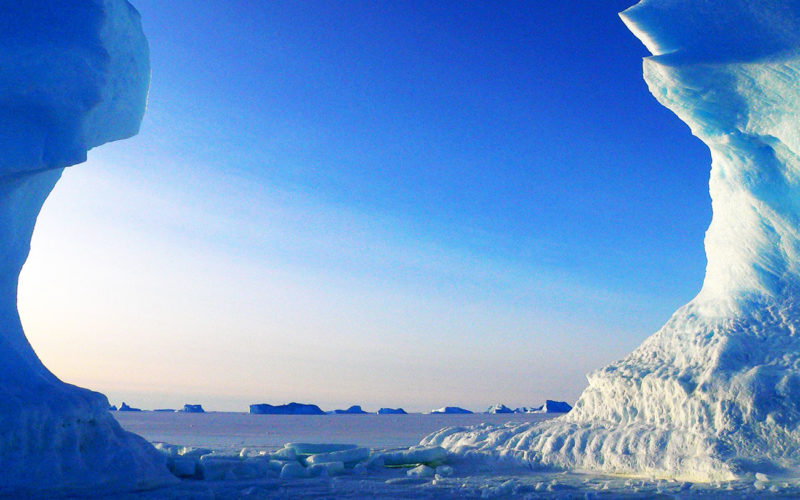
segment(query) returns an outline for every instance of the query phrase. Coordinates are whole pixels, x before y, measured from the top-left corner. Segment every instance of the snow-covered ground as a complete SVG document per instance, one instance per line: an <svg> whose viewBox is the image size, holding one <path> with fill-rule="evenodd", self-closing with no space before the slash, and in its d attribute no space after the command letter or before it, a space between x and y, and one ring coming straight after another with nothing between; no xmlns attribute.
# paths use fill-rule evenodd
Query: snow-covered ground
<svg viewBox="0 0 800 500"><path fill-rule="evenodd" d="M425 434L452 426L473 426L484 422L493 427L515 422L526 425L555 417L546 414L349 415L291 416L212 412L203 414L144 412L114 412L115 416L126 430L137 432L149 440L206 449L224 465L231 459L245 464L248 459L236 458L244 448L251 463L261 463L265 466L251 478L234 478L232 474L222 480L184 479L177 485L113 497L131 499L319 498L668 498L790 498L800 496L800 480L763 475L744 478L738 481L700 484L534 469L515 462L472 456L447 455L432 471L414 469L416 464L386 467L376 460L362 460L363 466L348 463L344 470L334 468L315 477L282 478L271 457L283 455L282 465L301 462L282 449L286 442L349 443L370 449L370 457L383 456L385 465L412 456L407 450L418 443ZM432 456L429 452L417 453L417 460L423 461ZM295 470L302 476L309 474L307 466ZM351 455L364 453L355 448Z"/></svg>

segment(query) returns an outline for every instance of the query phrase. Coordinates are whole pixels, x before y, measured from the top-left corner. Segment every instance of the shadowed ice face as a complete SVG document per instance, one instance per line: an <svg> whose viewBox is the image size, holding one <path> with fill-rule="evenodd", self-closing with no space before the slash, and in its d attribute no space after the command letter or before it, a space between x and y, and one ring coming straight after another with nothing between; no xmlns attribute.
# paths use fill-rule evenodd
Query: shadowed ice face
<svg viewBox="0 0 800 500"><path fill-rule="evenodd" d="M130 52L147 48L138 23L138 15L127 2L116 0L46 0L33 3L17 0L0 0L0 177L23 172L64 167L85 161L87 150L105 141L95 140L99 134L91 129L111 123L139 122L141 111L132 106L129 112L113 103L127 101L119 96L127 91L115 75L121 72L113 66L122 60L133 61ZM130 73L147 73L139 68L132 67ZM97 114L108 115L105 120Z"/></svg>

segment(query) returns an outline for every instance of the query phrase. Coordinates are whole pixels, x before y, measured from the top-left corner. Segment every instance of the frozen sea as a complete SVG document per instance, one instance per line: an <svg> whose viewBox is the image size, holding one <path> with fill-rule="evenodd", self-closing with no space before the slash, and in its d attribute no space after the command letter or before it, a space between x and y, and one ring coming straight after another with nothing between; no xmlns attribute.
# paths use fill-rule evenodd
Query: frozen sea
<svg viewBox="0 0 800 500"><path fill-rule="evenodd" d="M451 463L454 473L449 477L417 478L409 477L405 468L373 468L359 473L349 470L338 476L295 479L266 478L260 479L211 481L185 479L175 486L125 495L101 496L97 498L148 499L167 499L348 498L404 499L409 498L445 499L468 498L567 498L572 499L615 498L800 498L800 479L787 477L747 478L735 482L695 484L672 481L542 470L493 460L458 459ZM376 450L397 450L416 445L427 434L449 426L467 426L483 423L502 425L509 422L534 422L558 416L542 414L402 415L344 415L300 416L215 412L201 414L154 412L113 412L124 428L141 435L150 441L211 449L223 455L235 455L242 449L272 451L290 442L331 443L354 444Z"/></svg>
<svg viewBox="0 0 800 500"><path fill-rule="evenodd" d="M375 449L397 448L417 445L424 436L449 426L468 426L486 422L497 425L509 422L534 422L553 418L555 414L476 414L338 415L252 415L248 413L210 412L205 413L157 412L144 411L140 412L112 412L124 429L140 435L152 442L163 442L187 446L210 448L217 451L226 452L238 451L245 447L261 450L277 449L290 442L333 443L355 444Z"/></svg>

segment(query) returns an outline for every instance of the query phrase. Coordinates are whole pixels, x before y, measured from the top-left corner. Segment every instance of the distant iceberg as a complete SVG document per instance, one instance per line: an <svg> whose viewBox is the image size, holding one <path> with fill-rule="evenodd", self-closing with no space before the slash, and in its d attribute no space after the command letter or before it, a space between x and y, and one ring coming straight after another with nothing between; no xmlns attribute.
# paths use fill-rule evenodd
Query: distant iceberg
<svg viewBox="0 0 800 500"><path fill-rule="evenodd" d="M118 411L123 412L139 412L143 411L139 408L128 406L126 402L122 402L121 406L119 407Z"/></svg>
<svg viewBox="0 0 800 500"><path fill-rule="evenodd" d="M377 413L380 414L407 414L407 412L402 408L395 408L397 409L389 408L380 408Z"/></svg>
<svg viewBox="0 0 800 500"><path fill-rule="evenodd" d="M202 405L198 404L185 404L181 412L188 413L205 413L204 408L203 410Z"/></svg>
<svg viewBox="0 0 800 500"><path fill-rule="evenodd" d="M572 410L572 406L567 403L562 401L546 400L544 404L536 407L520 407L513 410L514 413L566 413Z"/></svg>
<svg viewBox="0 0 800 500"><path fill-rule="evenodd" d="M712 160L710 183L713 217L704 242L708 261L702 290L692 301L678 310L663 327L627 357L587 376L589 384L571 412L552 421L499 428L446 429L427 437L421 444L442 446L454 452L484 453L535 465L697 481L730 480L748 474L768 474L800 468L800 198L800 2L763 0L644 0L622 13L623 21L654 55L644 59L643 73L652 95L689 125L692 133L708 145ZM679 170L681 165L664 165Z"/></svg>
<svg viewBox="0 0 800 500"><path fill-rule="evenodd" d="M358 405L354 405L345 410L339 409L333 410L326 413L333 414L359 414L361 415L369 413L365 411Z"/></svg>
<svg viewBox="0 0 800 500"><path fill-rule="evenodd" d="M442 408L431 410L430 414L472 414L473 412L469 410L463 409L465 408L447 406Z"/></svg>
<svg viewBox="0 0 800 500"><path fill-rule="evenodd" d="M490 414L501 414L514 413L514 410L508 407L503 404L496 404L491 406L487 409L485 413Z"/></svg>
<svg viewBox="0 0 800 500"><path fill-rule="evenodd" d="M323 415L326 413L316 405L312 404L305 404L293 402L285 405L256 404L250 405L249 409L251 414L293 415Z"/></svg>

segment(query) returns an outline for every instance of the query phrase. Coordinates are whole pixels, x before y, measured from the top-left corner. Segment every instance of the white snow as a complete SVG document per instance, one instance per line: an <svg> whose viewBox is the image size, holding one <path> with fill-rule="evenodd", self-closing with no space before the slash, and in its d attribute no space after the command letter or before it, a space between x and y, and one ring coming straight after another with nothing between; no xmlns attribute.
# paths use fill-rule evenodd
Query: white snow
<svg viewBox="0 0 800 500"><path fill-rule="evenodd" d="M143 114L149 82L149 56L138 13L126 0L27 0L23 2L3 2L0 23L0 199L0 377L0 494L23 496L26 490L56 489L67 486L75 490L90 488L94 491L128 489L174 481L161 454L141 438L124 431L107 411L109 405L105 396L62 383L41 364L24 335L16 307L18 275L29 253L32 231L41 206L59 178L63 168L84 161L89 148L136 134Z"/></svg>
<svg viewBox="0 0 800 500"><path fill-rule="evenodd" d="M702 290L696 298L676 312L666 325L627 357L588 376L589 385L571 412L556 420L535 424L446 429L425 438L421 444L439 445L463 456L484 455L540 466L705 481L728 480L756 473L790 470L800 465L800 311L800 86L800 3L764 0L644 0L621 15L624 21L655 55L644 60L644 75L651 93L689 125L692 132L709 146L712 159L710 182L713 216L705 241L708 264Z"/></svg>
<svg viewBox="0 0 800 500"><path fill-rule="evenodd" d="M377 434L365 433L361 425L372 420L382 425L382 436L400 435L409 421L405 418L389 419L379 416L330 416L315 418L322 423L327 420L340 425L343 419L352 431L345 436L371 450L368 459L348 467L340 461L307 466L304 454L295 454L295 460L278 461L270 459L281 447L262 450L250 446L236 450L229 447L205 449L157 444L164 454L204 454L193 457L198 467L201 460L214 467L205 478L202 474L175 485L137 494L129 498L165 499L176 498L433 498L441 499L482 498L749 498L765 495L792 499L800 494L800 479L779 474L744 474L740 480L702 484L653 478L636 479L626 476L606 476L582 472L563 472L537 469L510 456L500 460L477 453L446 453L439 448L435 451L442 463L420 463L421 459L419 446L390 449L376 447L374 441L360 441ZM149 422L150 428L142 427L143 434L149 435L163 427L165 420L185 423L190 417L193 428L182 435L201 443L217 442L220 428L228 432L226 442L241 443L251 440L237 428L240 418L247 417L266 429L270 428L259 415L212 413L202 416L143 412L119 415L123 420L138 423ZM281 434L277 439L302 432L308 419L304 417L284 417L275 420L291 422L288 427L272 428ZM465 419L465 415L409 415L408 419L429 420L451 425ZM505 417L509 431L515 429L512 419L547 418L543 415L481 415L466 416L489 419L497 423ZM335 450L338 443L305 443L306 451ZM395 466L384 462L383 457L404 456ZM410 476L408 471L418 467ZM464 431L456 426L455 432Z"/></svg>

